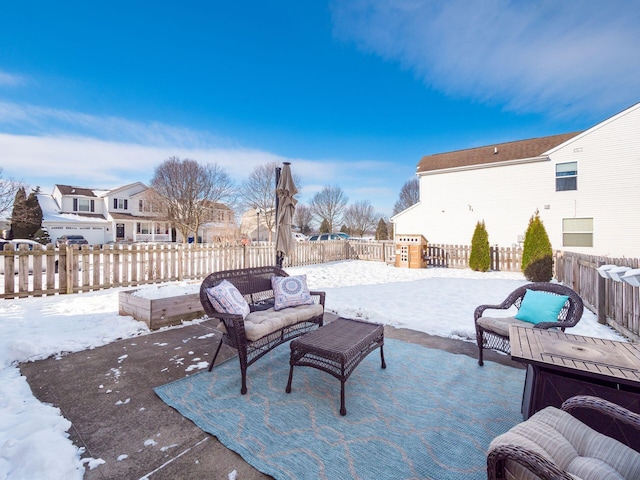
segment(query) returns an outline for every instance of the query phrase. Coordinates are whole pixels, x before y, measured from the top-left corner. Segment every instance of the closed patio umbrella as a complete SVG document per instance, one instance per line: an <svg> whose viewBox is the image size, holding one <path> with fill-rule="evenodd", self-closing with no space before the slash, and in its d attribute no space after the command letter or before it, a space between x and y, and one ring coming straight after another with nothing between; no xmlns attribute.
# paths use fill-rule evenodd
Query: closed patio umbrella
<svg viewBox="0 0 640 480"><path fill-rule="evenodd" d="M281 268L284 256L289 255L293 247L292 228L292 223L297 201L293 196L298 192L292 176L289 162L284 162L276 188L277 204L277 222L276 247L276 265Z"/></svg>

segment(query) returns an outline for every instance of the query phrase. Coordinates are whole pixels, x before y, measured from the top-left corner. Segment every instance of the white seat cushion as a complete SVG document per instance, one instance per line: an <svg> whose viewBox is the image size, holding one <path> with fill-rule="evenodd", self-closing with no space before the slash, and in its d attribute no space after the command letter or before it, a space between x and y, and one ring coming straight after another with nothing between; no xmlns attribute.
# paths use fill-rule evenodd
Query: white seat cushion
<svg viewBox="0 0 640 480"><path fill-rule="evenodd" d="M517 445L540 454L554 463L560 469L572 475L578 480L623 480L640 478L640 453L613 439L597 432L578 420L570 414L554 407L547 407L532 416L528 420L517 425L504 434L497 437L491 442L490 449L498 445ZM515 462L507 461L507 469L513 477L522 480L535 480L539 478Z"/></svg>
<svg viewBox="0 0 640 480"><path fill-rule="evenodd" d="M515 317L488 317L482 316L476 322L484 329L495 333L504 337L509 337L509 325L516 325L528 328L533 328L534 324L516 319Z"/></svg>
<svg viewBox="0 0 640 480"><path fill-rule="evenodd" d="M273 307L266 310L251 312L244 320L245 333L248 341L255 341L273 332L323 314L323 306L319 304L312 304L310 305L302 305L294 307L289 307L281 310L275 311ZM225 332L227 331L222 321L217 328Z"/></svg>

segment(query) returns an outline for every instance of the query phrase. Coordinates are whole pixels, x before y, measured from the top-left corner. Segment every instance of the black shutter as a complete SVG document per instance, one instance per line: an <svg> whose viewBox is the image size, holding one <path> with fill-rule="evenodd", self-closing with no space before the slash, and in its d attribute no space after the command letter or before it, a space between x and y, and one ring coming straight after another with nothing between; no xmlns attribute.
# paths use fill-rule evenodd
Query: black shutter
<svg viewBox="0 0 640 480"><path fill-rule="evenodd" d="M95 201L92 199L90 202L90 211L93 212L95 211Z"/></svg>
<svg viewBox="0 0 640 480"><path fill-rule="evenodd" d="M128 208L128 200L126 199L124 199L124 209L127 210Z"/></svg>
<svg viewBox="0 0 640 480"><path fill-rule="evenodd" d="M113 201L113 208L116 209L118 208L118 202L117 198L114 198Z"/></svg>
<svg viewBox="0 0 640 480"><path fill-rule="evenodd" d="M75 198L73 200L73 211L78 211L78 200L79 199Z"/></svg>

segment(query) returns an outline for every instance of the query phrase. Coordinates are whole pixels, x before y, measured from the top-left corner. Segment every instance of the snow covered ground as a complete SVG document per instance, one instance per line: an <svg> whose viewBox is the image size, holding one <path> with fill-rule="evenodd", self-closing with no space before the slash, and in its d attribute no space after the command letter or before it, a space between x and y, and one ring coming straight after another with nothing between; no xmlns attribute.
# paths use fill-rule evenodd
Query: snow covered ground
<svg viewBox="0 0 640 480"><path fill-rule="evenodd" d="M80 458L82 452L71 443L66 432L71 425L54 406L42 404L35 399L25 378L20 375L17 364L97 347L124 338L148 334L146 324L118 314L118 293L122 288L88 293L0 301L0 479L38 478L42 480L82 478L84 470ZM527 282L521 274L508 272L479 273L466 269L400 269L378 262L347 261L320 265L287 269L289 274L306 274L310 288L327 291L326 310L346 317L359 318L447 337L474 341L473 312L477 305L500 303L511 291ZM594 314L586 309L582 320L570 333L617 340L625 340L607 326L598 324ZM199 283L176 282L159 286L140 287L139 294L149 298L198 292ZM90 466L97 465L96 459Z"/></svg>

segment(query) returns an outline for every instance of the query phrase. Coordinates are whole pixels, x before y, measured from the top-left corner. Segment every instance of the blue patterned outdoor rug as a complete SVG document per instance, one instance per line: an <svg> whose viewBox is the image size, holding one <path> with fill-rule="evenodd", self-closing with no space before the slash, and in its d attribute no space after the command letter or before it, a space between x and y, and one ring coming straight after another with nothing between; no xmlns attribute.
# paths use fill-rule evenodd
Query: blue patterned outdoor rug
<svg viewBox="0 0 640 480"><path fill-rule="evenodd" d="M154 389L159 397L205 431L210 433L260 471L279 479L437 479L486 479L486 452L490 441L522 420L520 410L525 371L487 361L481 368L473 358L385 338L384 350L387 369L381 369L379 349L368 355L352 374L346 384L346 416L340 416L340 382L331 375L309 367L295 367L291 394L285 393L289 368L289 345L280 346L248 369L248 395L240 396L240 372L237 357L215 367L212 372L202 372Z"/></svg>

